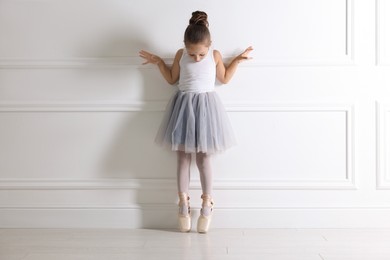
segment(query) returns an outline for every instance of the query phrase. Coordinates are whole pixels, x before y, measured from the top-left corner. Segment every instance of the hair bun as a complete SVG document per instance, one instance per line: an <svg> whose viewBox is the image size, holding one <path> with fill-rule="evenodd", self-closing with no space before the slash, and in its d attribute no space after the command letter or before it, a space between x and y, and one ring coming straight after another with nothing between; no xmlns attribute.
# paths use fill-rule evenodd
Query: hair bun
<svg viewBox="0 0 390 260"><path fill-rule="evenodd" d="M192 16L189 22L190 25L202 25L208 27L209 25L207 18L208 18L207 14L205 12L201 11L196 11L192 13Z"/></svg>

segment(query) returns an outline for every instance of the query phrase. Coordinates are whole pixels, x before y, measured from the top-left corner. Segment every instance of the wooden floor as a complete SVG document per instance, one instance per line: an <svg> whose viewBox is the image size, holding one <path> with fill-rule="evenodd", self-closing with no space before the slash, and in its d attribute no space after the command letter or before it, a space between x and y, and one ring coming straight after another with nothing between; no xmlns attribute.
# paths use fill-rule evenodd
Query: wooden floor
<svg viewBox="0 0 390 260"><path fill-rule="evenodd" d="M154 259L159 260L185 260L189 259L200 260L226 260L235 259L244 260L248 259L252 260L351 260L390 260L390 229L213 229L206 235L193 232L189 233L180 233L175 230L125 229L0 229L0 260L7 260L104 260L129 260L133 259L146 260Z"/></svg>

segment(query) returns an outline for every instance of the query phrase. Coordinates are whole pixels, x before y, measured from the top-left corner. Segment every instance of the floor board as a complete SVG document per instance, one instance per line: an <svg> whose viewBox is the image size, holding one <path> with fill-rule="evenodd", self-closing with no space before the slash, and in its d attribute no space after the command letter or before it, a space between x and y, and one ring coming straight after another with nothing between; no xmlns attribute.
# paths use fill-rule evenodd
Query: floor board
<svg viewBox="0 0 390 260"><path fill-rule="evenodd" d="M207 234L199 234L195 232L182 233L172 230L131 229L0 229L0 260L98 260L102 259L117 260L128 259L159 260L217 260L221 259L228 260L250 260L254 259L277 260L368 260L390 260L390 229L213 229Z"/></svg>

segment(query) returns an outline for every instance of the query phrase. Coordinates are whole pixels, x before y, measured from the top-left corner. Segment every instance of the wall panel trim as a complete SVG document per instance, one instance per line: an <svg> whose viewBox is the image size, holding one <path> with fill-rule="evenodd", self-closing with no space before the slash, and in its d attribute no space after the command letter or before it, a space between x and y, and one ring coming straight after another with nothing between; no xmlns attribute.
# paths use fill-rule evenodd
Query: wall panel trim
<svg viewBox="0 0 390 260"><path fill-rule="evenodd" d="M328 228L382 228L389 227L390 207L361 207L291 208L253 208L217 207L213 222L213 228ZM76 208L71 210L67 209L27 209L0 209L0 228L177 228L177 205L173 205L166 207L152 207L121 209L88 209ZM247 221L238 221L243 215L247 216Z"/></svg>
<svg viewBox="0 0 390 260"><path fill-rule="evenodd" d="M160 112L165 110L168 100L158 100L154 101L133 101L124 103L120 101L116 102L102 102L97 101L92 103L84 102L79 103L69 102L52 102L42 101L20 102L0 102L0 113L3 112L129 112L146 110L147 111L156 111ZM282 111L309 112L347 112L350 116L353 111L353 107L352 102L324 102L310 103L306 102L286 103L253 103L236 101L238 102L223 102L227 111L242 112L260 112L265 111L269 112L274 111L278 112Z"/></svg>
<svg viewBox="0 0 390 260"><path fill-rule="evenodd" d="M16 57L0 57L0 69L71 69L75 68L79 69L84 68L86 69L91 68L153 68L153 65L142 66L142 60L135 54L130 56L100 57L66 57L50 58L40 57L36 58ZM355 65L354 56L354 0L345 0L345 24L339 26L345 27L345 52L337 57L329 58L322 56L318 53L318 57L314 57L306 59L299 58L283 59L270 58L266 59L262 58L243 63L241 67L268 67L279 66L283 67L305 66L350 66ZM172 64L173 58L162 57L167 64ZM234 57L225 57L226 62L230 61ZM379 5L379 0L377 0L377 5Z"/></svg>
<svg viewBox="0 0 390 260"><path fill-rule="evenodd" d="M142 190L176 190L176 179L159 179L117 179L83 180L66 180L50 179L42 180L36 179L32 180L26 179L0 179L0 190L125 190L129 189ZM213 190L334 190L357 189L350 178L345 180L304 180L298 181L278 180L270 181L250 179L214 179ZM191 190L201 190L200 180L192 180L190 187Z"/></svg>
<svg viewBox="0 0 390 260"><path fill-rule="evenodd" d="M0 58L0 69L97 69L110 68L147 69L154 69L155 65L142 65L142 61L139 57L133 56L128 57L110 58L72 58L50 59L34 59L12 58ZM253 60L240 64L240 67L288 67L311 66L354 66L355 62L352 55L353 51L348 49L348 54L336 59L311 59L289 60L268 60L262 59L261 61ZM162 58L170 67L173 62L173 58ZM223 62L227 63L231 61L234 57L225 57Z"/></svg>
<svg viewBox="0 0 390 260"><path fill-rule="evenodd" d="M383 40L384 24L383 20L385 16L381 11L381 4L383 0L376 0L375 3L376 20L375 22L376 46L376 65L379 66L390 66L390 59L384 57L383 53L383 49L387 47L388 49L388 47L383 44Z"/></svg>
<svg viewBox="0 0 390 260"><path fill-rule="evenodd" d="M251 180L242 179L226 180L215 180L215 189L225 190L230 189L236 190L251 189L307 189L311 190L320 189L357 189L355 180L354 143L354 110L353 105L345 104L309 104L303 103L291 104L237 103L226 103L225 105L228 112L319 112L328 112L345 113L346 119L346 167L345 179L329 180ZM0 180L0 189L49 189L53 188L76 189L131 189L143 187L147 189L157 187L161 188L165 187L171 189L175 181L171 180L152 179L148 180L144 179L139 179L117 180L109 179L106 180ZM166 105L166 101L154 101L152 102L137 102L125 104L78 104L62 103L52 104L44 103L26 104L28 103L10 104L0 103L0 112L32 112L121 112L144 111L159 112L164 111ZM192 188L200 189L200 183L195 183Z"/></svg>
<svg viewBox="0 0 390 260"><path fill-rule="evenodd" d="M377 101L376 104L376 128L377 132L376 147L377 151L376 162L376 166L377 178L376 185L377 189L382 190L390 190L390 181L389 176L387 176L388 167L389 163L389 158L388 160L389 155L386 147L389 140L388 132L389 130L388 126L389 122L386 118L386 113L390 113L390 104L388 103Z"/></svg>

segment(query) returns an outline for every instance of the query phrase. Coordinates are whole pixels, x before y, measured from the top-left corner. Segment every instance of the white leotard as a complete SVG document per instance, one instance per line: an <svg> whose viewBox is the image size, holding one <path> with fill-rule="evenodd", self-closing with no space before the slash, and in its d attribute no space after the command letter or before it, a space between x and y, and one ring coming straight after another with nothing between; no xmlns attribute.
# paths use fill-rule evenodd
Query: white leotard
<svg viewBox="0 0 390 260"><path fill-rule="evenodd" d="M196 92L200 93L205 92L214 91L215 86L216 74L216 66L215 62L212 48L208 48L210 49L203 59L198 62L194 61L192 57L189 56L185 48L184 48L182 56L179 63L180 65L180 75L179 82L178 86L180 91L187 92Z"/></svg>

